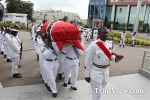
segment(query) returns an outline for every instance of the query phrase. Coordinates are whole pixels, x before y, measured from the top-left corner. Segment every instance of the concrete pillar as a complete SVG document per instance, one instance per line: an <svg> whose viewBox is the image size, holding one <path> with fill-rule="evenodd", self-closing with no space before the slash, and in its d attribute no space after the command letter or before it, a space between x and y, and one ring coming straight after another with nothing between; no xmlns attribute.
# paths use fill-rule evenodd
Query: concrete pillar
<svg viewBox="0 0 150 100"><path fill-rule="evenodd" d="M124 23L128 23L130 10L130 5L128 5L127 10L126 18L126 22Z"/></svg>
<svg viewBox="0 0 150 100"><path fill-rule="evenodd" d="M114 5L113 5L111 17L111 21L115 22L114 21L115 15L115 10L116 6ZM113 24L111 24L111 28L113 28Z"/></svg>
<svg viewBox="0 0 150 100"><path fill-rule="evenodd" d="M138 1L137 3L136 16L134 26L134 32L138 32L139 19L139 16L141 7L142 1Z"/></svg>
<svg viewBox="0 0 150 100"><path fill-rule="evenodd" d="M142 20L144 21L146 13L147 5L144 5L143 13L143 17Z"/></svg>

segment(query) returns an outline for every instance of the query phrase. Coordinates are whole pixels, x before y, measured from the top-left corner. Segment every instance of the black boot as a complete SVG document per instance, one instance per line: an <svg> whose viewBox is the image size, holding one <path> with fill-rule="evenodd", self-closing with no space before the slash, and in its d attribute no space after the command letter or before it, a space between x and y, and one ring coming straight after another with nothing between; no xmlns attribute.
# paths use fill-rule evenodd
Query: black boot
<svg viewBox="0 0 150 100"><path fill-rule="evenodd" d="M125 48L124 44L123 47L124 48Z"/></svg>
<svg viewBox="0 0 150 100"><path fill-rule="evenodd" d="M64 83L64 87L67 87L67 85L68 84Z"/></svg>
<svg viewBox="0 0 150 100"><path fill-rule="evenodd" d="M4 53L2 50L1 52L2 56Z"/></svg>
<svg viewBox="0 0 150 100"><path fill-rule="evenodd" d="M7 59L7 62L13 62L9 59Z"/></svg>
<svg viewBox="0 0 150 100"><path fill-rule="evenodd" d="M39 55L37 54L36 53L37 57L37 61L39 61Z"/></svg>
<svg viewBox="0 0 150 100"><path fill-rule="evenodd" d="M62 80L62 74L59 74L59 80Z"/></svg>
<svg viewBox="0 0 150 100"><path fill-rule="evenodd" d="M53 97L57 97L57 93L52 93Z"/></svg>
<svg viewBox="0 0 150 100"><path fill-rule="evenodd" d="M13 74L13 77L16 78L21 78L22 77L21 74L20 74L16 73L18 74Z"/></svg>
<svg viewBox="0 0 150 100"><path fill-rule="evenodd" d="M18 68L22 67L20 66L22 65L18 65Z"/></svg>
<svg viewBox="0 0 150 100"><path fill-rule="evenodd" d="M118 46L121 47L121 46L122 45Z"/></svg>
<svg viewBox="0 0 150 100"><path fill-rule="evenodd" d="M71 89L76 90L77 90L77 87L71 87Z"/></svg>
<svg viewBox="0 0 150 100"><path fill-rule="evenodd" d="M6 54L5 53L4 58L6 58Z"/></svg>

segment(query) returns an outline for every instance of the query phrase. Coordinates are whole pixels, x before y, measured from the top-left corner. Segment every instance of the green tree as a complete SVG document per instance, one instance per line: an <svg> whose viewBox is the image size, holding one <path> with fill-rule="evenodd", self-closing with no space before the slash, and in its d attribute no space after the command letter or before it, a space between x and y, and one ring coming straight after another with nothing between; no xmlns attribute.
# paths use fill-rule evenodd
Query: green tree
<svg viewBox="0 0 150 100"><path fill-rule="evenodd" d="M32 16L34 11L33 8L34 4L33 3L29 1L27 2L28 1L14 0L7 0L5 1L6 5L6 9L7 13L18 13L27 14L27 16L28 20L34 21L32 20L34 20Z"/></svg>

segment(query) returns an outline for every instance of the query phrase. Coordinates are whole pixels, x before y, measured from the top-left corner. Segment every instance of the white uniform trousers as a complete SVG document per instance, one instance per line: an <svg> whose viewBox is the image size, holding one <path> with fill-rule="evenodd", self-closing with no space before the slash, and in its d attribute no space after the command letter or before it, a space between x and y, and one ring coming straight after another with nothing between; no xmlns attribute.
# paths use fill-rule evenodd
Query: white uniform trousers
<svg viewBox="0 0 150 100"><path fill-rule="evenodd" d="M48 82L48 77L46 73L46 67L44 65L42 68L42 79L43 79L45 84L49 83Z"/></svg>
<svg viewBox="0 0 150 100"><path fill-rule="evenodd" d="M81 43L84 48L84 41L85 40L81 39Z"/></svg>
<svg viewBox="0 0 150 100"><path fill-rule="evenodd" d="M4 45L4 55L7 55L7 48L5 44Z"/></svg>
<svg viewBox="0 0 150 100"><path fill-rule="evenodd" d="M44 60L42 54L39 55L39 60L40 72L41 76L43 74L43 70L42 72L43 68L43 62Z"/></svg>
<svg viewBox="0 0 150 100"><path fill-rule="evenodd" d="M64 68L66 67L66 63L59 60L59 63L58 74L60 74L64 73Z"/></svg>
<svg viewBox="0 0 150 100"><path fill-rule="evenodd" d="M97 40L97 35L93 35L93 39L94 41Z"/></svg>
<svg viewBox="0 0 150 100"><path fill-rule="evenodd" d="M123 45L124 47L125 43L125 39L120 39L120 45Z"/></svg>
<svg viewBox="0 0 150 100"><path fill-rule="evenodd" d="M4 52L4 46L3 41L0 41L0 50Z"/></svg>
<svg viewBox="0 0 150 100"><path fill-rule="evenodd" d="M105 87L107 83L107 82L102 81L102 83L97 82L91 79L90 81L92 93L92 100L101 100L101 94L100 90L104 88L105 88Z"/></svg>
<svg viewBox="0 0 150 100"><path fill-rule="evenodd" d="M90 38L92 37L88 36L87 37L87 41L90 41Z"/></svg>
<svg viewBox="0 0 150 100"><path fill-rule="evenodd" d="M47 66L46 67L46 73L48 80L48 85L51 89L53 94L54 93L57 93L56 83L55 79L56 80L57 71L59 66L51 65Z"/></svg>
<svg viewBox="0 0 150 100"><path fill-rule="evenodd" d="M9 45L5 45L4 48L4 54L6 54L6 58L9 59L10 59L9 47L10 49Z"/></svg>
<svg viewBox="0 0 150 100"><path fill-rule="evenodd" d="M132 45L134 45L135 41L136 40L132 40Z"/></svg>
<svg viewBox="0 0 150 100"><path fill-rule="evenodd" d="M12 73L14 74L18 73L18 67L20 59L19 55L18 57L13 58L11 59L12 61Z"/></svg>
<svg viewBox="0 0 150 100"><path fill-rule="evenodd" d="M72 65L69 65L67 63L64 71L65 78L64 79L64 83L66 83L67 85L70 75L71 72L71 85L72 87L76 87L76 83L75 85L78 75L78 67L79 69L78 64L74 65L76 64Z"/></svg>
<svg viewBox="0 0 150 100"><path fill-rule="evenodd" d="M38 54L38 46L36 45L34 45L35 52Z"/></svg>

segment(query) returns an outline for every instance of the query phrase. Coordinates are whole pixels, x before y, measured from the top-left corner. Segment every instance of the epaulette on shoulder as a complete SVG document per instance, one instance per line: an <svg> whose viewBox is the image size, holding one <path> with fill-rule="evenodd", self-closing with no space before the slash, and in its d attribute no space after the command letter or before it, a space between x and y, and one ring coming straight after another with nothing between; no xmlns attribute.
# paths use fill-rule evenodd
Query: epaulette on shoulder
<svg viewBox="0 0 150 100"><path fill-rule="evenodd" d="M11 40L13 37L14 36L11 36Z"/></svg>
<svg viewBox="0 0 150 100"><path fill-rule="evenodd" d="M42 53L45 53L43 52L47 49L43 48L45 49L41 50Z"/></svg>

